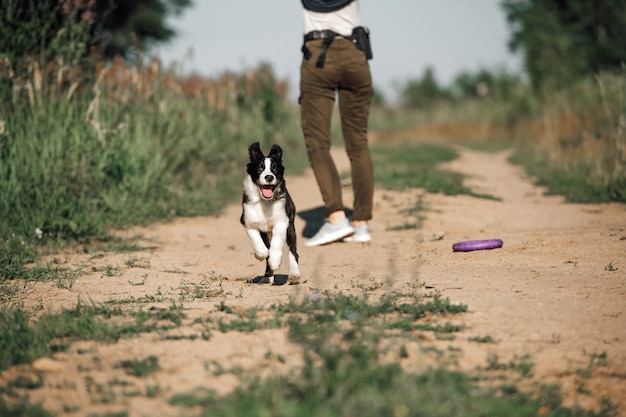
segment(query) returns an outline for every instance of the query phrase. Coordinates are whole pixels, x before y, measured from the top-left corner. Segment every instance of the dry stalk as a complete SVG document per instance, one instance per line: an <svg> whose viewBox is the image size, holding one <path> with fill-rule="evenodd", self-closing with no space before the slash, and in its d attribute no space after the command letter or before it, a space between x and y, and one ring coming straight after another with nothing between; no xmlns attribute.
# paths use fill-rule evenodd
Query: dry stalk
<svg viewBox="0 0 626 417"><path fill-rule="evenodd" d="M25 88L26 88L30 104L33 109L35 108L35 98L33 86L31 80L27 80L25 83Z"/></svg>
<svg viewBox="0 0 626 417"><path fill-rule="evenodd" d="M607 97L603 77L599 75L595 75L600 91L604 110L610 124L610 133L613 140L614 150L613 166L612 179L613 180L620 175L626 161L626 149L623 145L626 140L625 134L626 130L626 112L623 112L615 118ZM626 105L626 101L624 95L624 80L626 77L620 77L618 82L620 83L618 90L620 91L618 99L622 106Z"/></svg>
<svg viewBox="0 0 626 417"><path fill-rule="evenodd" d="M98 138L99 142L103 145L105 144L105 131L103 130L99 119L100 101L101 92L100 87L100 83L106 71L107 70L101 70L99 73L96 81L93 88L94 96L90 102L87 110L85 116L85 121L94 128Z"/></svg>
<svg viewBox="0 0 626 417"><path fill-rule="evenodd" d="M40 103L41 103L42 81L42 75L37 61L33 61L31 64L30 69L33 79L33 84L34 90Z"/></svg>

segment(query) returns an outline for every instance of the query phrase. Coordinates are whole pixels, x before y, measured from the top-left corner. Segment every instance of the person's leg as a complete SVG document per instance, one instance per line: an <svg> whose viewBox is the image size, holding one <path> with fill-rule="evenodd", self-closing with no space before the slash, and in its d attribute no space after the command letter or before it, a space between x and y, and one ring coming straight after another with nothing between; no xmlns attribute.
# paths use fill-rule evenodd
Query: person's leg
<svg viewBox="0 0 626 417"><path fill-rule="evenodd" d="M355 48L344 50L346 61L350 63L342 80L342 86L339 90L339 106L341 117L342 130L347 153L351 163L352 181L354 193L354 210L352 220L355 227L361 225L372 218L373 204L374 182L373 166L367 137L369 112L373 90L369 66L362 51Z"/></svg>
<svg viewBox="0 0 626 417"><path fill-rule="evenodd" d="M318 184L327 212L327 220L316 234L304 243L307 247L322 245L343 239L353 234L354 230L345 215L340 178L336 167L330 153L331 142L330 135L331 120L337 86L338 86L342 63L336 59L336 54L332 45L327 52L326 61L324 67L320 68L315 65L320 51L320 42L309 42L307 46L313 54L309 60L303 60L301 67L300 96L301 114L301 123L309 160Z"/></svg>
<svg viewBox="0 0 626 417"><path fill-rule="evenodd" d="M309 60L303 60L301 67L300 92L301 125L308 156L327 211L329 221L341 220L341 215L344 211L340 178L336 167L330 153L331 142L330 135L331 120L335 97L336 85L336 76L332 66L326 64L324 68L319 68L314 65L320 50L315 43L308 43L309 47L313 55Z"/></svg>

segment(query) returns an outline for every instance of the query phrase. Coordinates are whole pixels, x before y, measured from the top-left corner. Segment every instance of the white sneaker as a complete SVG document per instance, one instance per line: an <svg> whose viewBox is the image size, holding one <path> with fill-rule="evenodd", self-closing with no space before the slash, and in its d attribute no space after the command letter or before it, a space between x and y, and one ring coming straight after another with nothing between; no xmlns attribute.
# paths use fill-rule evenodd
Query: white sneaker
<svg viewBox="0 0 626 417"><path fill-rule="evenodd" d="M344 237L344 242L356 242L361 243L370 242L372 239L369 229L368 225L369 224L365 223L361 225L353 228L354 234L345 238Z"/></svg>
<svg viewBox="0 0 626 417"><path fill-rule="evenodd" d="M338 223L333 224L326 221L317 233L307 241L303 244L308 247L312 247L326 244L341 240L355 233L354 229L350 224L348 218L345 218Z"/></svg>

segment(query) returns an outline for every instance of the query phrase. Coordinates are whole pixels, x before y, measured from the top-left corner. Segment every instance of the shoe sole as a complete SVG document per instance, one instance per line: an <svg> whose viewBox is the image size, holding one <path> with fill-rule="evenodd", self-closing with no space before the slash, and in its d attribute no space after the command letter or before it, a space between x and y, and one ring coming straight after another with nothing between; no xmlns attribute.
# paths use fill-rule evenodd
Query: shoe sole
<svg viewBox="0 0 626 417"><path fill-rule="evenodd" d="M372 240L371 236L367 235L369 236L360 237L352 235L343 239L344 242L355 243L367 243L372 241Z"/></svg>
<svg viewBox="0 0 626 417"><path fill-rule="evenodd" d="M328 235L323 239L317 240L319 241L311 242L310 240L305 242L303 246L309 247L313 247L323 245L345 239L346 238L354 234L354 230L351 228L349 229L345 229L339 230L333 233Z"/></svg>

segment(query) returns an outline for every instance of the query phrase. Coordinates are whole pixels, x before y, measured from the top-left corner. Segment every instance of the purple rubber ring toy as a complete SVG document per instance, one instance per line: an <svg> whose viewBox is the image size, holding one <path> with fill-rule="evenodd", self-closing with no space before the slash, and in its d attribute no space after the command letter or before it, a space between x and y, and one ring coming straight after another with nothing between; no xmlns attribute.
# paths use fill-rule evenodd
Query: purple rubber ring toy
<svg viewBox="0 0 626 417"><path fill-rule="evenodd" d="M453 251L458 252L465 252L470 251L492 249L499 248L503 246L503 241L500 239L488 239L484 240L476 240L470 241L458 242L452 245Z"/></svg>

